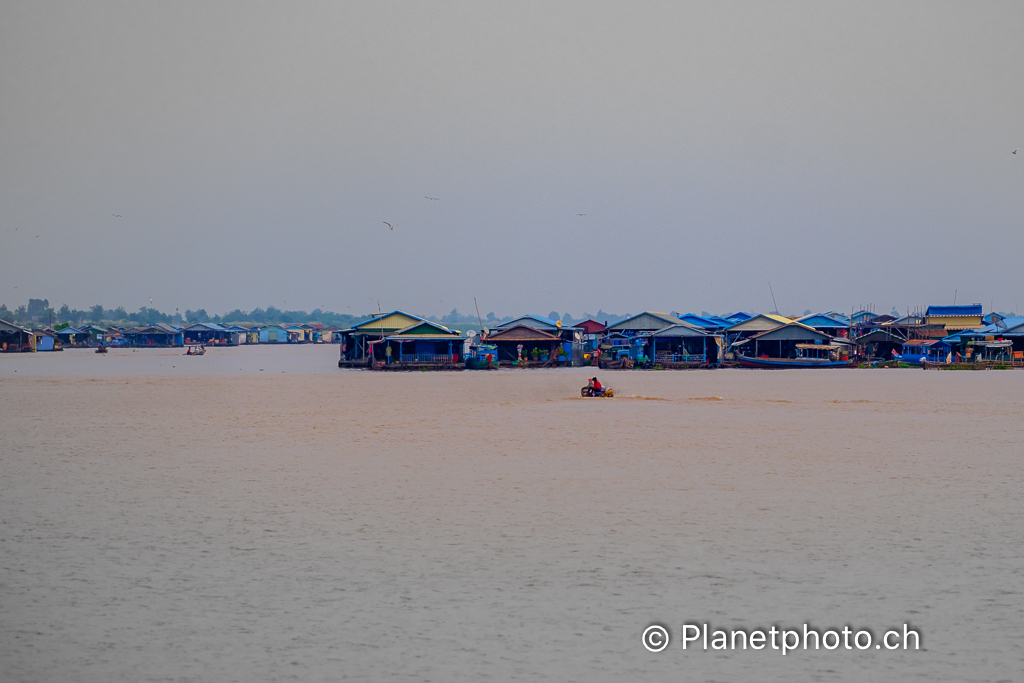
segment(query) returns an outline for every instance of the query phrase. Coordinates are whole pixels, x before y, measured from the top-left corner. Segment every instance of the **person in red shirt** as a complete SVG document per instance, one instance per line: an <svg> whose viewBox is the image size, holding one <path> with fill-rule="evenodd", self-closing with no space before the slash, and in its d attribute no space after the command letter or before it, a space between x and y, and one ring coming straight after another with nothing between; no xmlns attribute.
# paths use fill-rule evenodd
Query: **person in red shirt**
<svg viewBox="0 0 1024 683"><path fill-rule="evenodd" d="M599 394L602 390L602 386L598 379L595 376L592 380L592 386L594 393Z"/></svg>

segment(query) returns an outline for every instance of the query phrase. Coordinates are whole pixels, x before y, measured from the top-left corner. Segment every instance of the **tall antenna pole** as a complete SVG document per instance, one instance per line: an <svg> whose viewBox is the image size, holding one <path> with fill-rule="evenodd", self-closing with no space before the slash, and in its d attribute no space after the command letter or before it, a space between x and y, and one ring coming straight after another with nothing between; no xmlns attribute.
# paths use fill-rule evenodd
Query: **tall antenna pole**
<svg viewBox="0 0 1024 683"><path fill-rule="evenodd" d="M380 341L383 342L384 337L383 318L382 311L380 305L379 300L377 300L379 313L380 333ZM373 351L371 345L371 365L373 365Z"/></svg>
<svg viewBox="0 0 1024 683"><path fill-rule="evenodd" d="M474 304L478 317L478 323L479 321L481 335L483 335L483 331L482 318L481 318L477 302L476 297L474 297Z"/></svg>
<svg viewBox="0 0 1024 683"><path fill-rule="evenodd" d="M779 310L775 299L772 287L770 281L768 281L769 286L771 294L773 301L773 305L775 309L776 314L779 314Z"/></svg>
<svg viewBox="0 0 1024 683"><path fill-rule="evenodd" d="M958 290L958 286L957 288L955 288L954 300L953 304L955 307L956 303Z"/></svg>

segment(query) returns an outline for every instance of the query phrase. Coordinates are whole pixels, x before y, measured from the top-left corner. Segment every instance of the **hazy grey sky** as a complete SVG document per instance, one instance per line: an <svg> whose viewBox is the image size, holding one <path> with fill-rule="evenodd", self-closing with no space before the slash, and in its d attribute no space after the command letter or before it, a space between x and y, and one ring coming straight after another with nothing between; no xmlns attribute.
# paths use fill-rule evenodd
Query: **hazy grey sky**
<svg viewBox="0 0 1024 683"><path fill-rule="evenodd" d="M381 306L430 314L472 310L475 295L484 312L771 309L768 279L784 313L873 302L881 309L933 303L978 302L1008 310L1024 303L1024 148L1024 76L1024 3L725 3L640 3L70 2L7 2L0 3L0 303L21 304L31 295L81 308L94 304L216 310L264 306L361 312Z"/></svg>

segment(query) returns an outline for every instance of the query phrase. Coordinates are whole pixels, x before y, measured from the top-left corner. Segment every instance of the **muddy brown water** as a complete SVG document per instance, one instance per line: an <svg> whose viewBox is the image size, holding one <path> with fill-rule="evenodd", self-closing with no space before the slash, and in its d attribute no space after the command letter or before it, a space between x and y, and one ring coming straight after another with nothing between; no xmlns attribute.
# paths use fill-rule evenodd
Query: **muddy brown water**
<svg viewBox="0 0 1024 683"><path fill-rule="evenodd" d="M1024 475L1024 372L794 371L604 372L600 379L617 390L615 399L580 399L589 370L373 374L335 369L336 347L213 349L202 358L184 358L176 351L38 354L0 358L0 675L8 681L514 680L1009 681L1024 672ZM844 627L882 632L908 623L922 634L921 650L703 651L680 647L683 622L729 628ZM641 631L654 622L668 625L674 641L655 655L641 645Z"/></svg>

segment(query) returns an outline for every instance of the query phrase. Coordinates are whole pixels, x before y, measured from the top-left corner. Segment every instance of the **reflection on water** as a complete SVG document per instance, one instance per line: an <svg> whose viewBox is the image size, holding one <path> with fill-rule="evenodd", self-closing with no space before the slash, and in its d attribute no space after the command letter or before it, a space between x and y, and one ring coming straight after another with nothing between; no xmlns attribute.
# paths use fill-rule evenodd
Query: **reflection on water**
<svg viewBox="0 0 1024 683"><path fill-rule="evenodd" d="M933 373L918 371L799 371L607 372L600 378L620 395L660 400L578 399L590 370L386 374L336 370L334 347L213 349L200 359L163 352L93 358L79 352L1 360L0 481L0 667L10 680L146 681L154 680L677 680L1012 680L1024 667L1016 633L1024 617L1020 588L1023 372ZM759 627L774 623L887 627L909 622L924 635L922 652L685 652L675 643L657 656L644 650L639 635L653 621L668 624L678 640L682 622Z"/></svg>

